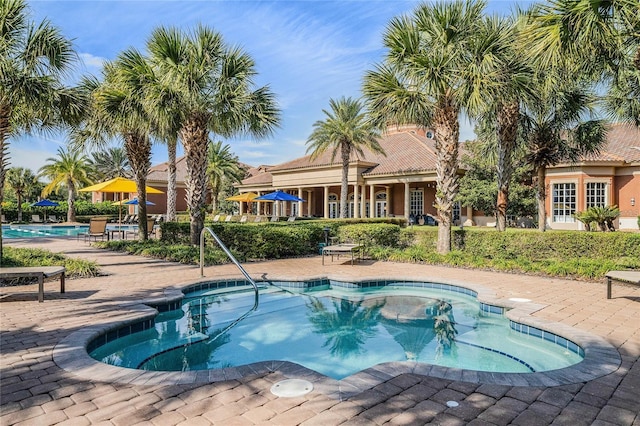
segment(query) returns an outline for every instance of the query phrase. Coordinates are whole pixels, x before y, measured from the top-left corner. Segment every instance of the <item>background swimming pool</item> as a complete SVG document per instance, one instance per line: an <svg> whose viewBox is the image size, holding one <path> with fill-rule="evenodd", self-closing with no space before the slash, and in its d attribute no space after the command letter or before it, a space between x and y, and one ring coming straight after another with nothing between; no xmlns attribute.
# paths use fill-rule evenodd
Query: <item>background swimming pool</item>
<svg viewBox="0 0 640 426"><path fill-rule="evenodd" d="M252 307L254 299L252 292L232 292L208 291L195 295L190 292L181 309L159 315L154 328L114 340L92 351L91 356L106 363L132 368L166 371L179 371L223 368L270 360L284 360L294 362L331 377L339 379L380 363L392 361L414 361L473 370L523 373L557 369L577 363L582 357L553 343L512 330L504 316L481 311L477 300L470 296L428 289L369 290L355 294L345 291L325 290L299 295L271 289L261 291L259 308L230 331L212 340L230 323Z"/></svg>
<svg viewBox="0 0 640 426"><path fill-rule="evenodd" d="M7 239L26 238L59 237L77 236L79 234L86 233L88 229L88 225L84 226L80 225L75 226L57 225L2 225L2 237ZM117 229L118 224L109 224L107 228L108 230ZM134 229L129 225L123 225L121 229Z"/></svg>

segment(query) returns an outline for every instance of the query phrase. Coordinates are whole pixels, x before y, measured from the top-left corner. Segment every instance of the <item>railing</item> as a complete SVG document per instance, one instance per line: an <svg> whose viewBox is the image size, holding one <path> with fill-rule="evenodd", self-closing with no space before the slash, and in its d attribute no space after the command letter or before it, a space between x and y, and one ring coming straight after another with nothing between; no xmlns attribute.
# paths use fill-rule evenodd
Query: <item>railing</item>
<svg viewBox="0 0 640 426"><path fill-rule="evenodd" d="M237 260L229 250L214 232L211 228L206 227L201 231L200 238L200 269L201 277L204 277L204 252L205 232L208 232L215 240L221 248L249 282L253 286L255 293L255 299L253 308L250 311L257 309L259 300L259 291L255 282Z"/></svg>

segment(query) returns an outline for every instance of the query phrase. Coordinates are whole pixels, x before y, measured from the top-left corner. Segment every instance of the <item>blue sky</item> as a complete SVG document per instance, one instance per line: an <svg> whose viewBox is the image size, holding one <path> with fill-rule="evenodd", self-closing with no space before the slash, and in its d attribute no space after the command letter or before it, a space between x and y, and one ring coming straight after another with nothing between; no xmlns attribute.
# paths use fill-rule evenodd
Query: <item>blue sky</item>
<svg viewBox="0 0 640 426"><path fill-rule="evenodd" d="M122 50L132 47L144 50L146 39L155 27L163 25L189 29L200 23L207 25L220 32L227 43L241 46L254 58L259 76L255 79L258 85L269 85L276 96L282 112L282 124L269 139L262 140L240 137L226 141L240 160L251 165L276 164L304 155L306 148L305 143L314 123L324 118L322 110L328 108L329 99L344 96L360 97L362 75L383 59L382 35L386 25L392 17L411 12L420 2L407 0L354 0L332 1L315 0L281 1L206 0L198 1L150 1L138 0L122 1L47 0L29 2L34 20L48 19L61 30L66 37L71 38L82 62L74 74L92 73L99 75L103 60L113 60ZM48 157L54 157L58 148L65 145L65 135L25 136L10 141L11 167L28 167L35 171L44 164ZM492 0L487 9L488 13L509 13L516 2ZM166 161L166 149L161 145L154 145L152 164ZM462 122L461 140L473 138L472 124Z"/></svg>

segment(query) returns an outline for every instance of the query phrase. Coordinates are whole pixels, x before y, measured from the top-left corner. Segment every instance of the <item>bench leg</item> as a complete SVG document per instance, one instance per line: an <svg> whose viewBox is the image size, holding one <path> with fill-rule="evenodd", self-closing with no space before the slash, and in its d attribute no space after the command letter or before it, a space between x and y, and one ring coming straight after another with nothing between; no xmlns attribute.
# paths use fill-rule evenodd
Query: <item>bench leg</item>
<svg viewBox="0 0 640 426"><path fill-rule="evenodd" d="M63 271L61 275L60 282L60 293L65 293L65 272Z"/></svg>
<svg viewBox="0 0 640 426"><path fill-rule="evenodd" d="M44 276L45 275L42 274L38 275L38 303L42 303L44 299Z"/></svg>
<svg viewBox="0 0 640 426"><path fill-rule="evenodd" d="M607 299L611 299L612 285L612 279L609 277L607 277Z"/></svg>

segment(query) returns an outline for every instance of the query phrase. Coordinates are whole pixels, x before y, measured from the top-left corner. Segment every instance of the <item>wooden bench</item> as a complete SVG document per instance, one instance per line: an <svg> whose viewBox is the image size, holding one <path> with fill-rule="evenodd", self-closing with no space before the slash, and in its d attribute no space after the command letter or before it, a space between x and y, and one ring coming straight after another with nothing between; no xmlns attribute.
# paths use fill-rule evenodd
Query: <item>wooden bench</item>
<svg viewBox="0 0 640 426"><path fill-rule="evenodd" d="M38 278L38 302L44 302L44 278L54 277L60 274L60 292L65 294L65 267L61 266L50 266L48 267L18 267L0 268L0 279L8 279L24 277L34 277Z"/></svg>
<svg viewBox="0 0 640 426"><path fill-rule="evenodd" d="M606 273L607 283L607 299L611 299L612 283L613 281L617 281L622 282L628 284L640 285L640 271L610 271Z"/></svg>

